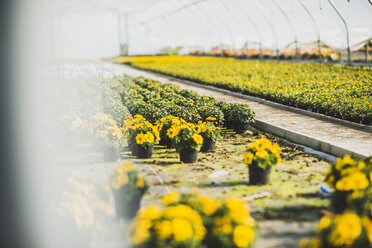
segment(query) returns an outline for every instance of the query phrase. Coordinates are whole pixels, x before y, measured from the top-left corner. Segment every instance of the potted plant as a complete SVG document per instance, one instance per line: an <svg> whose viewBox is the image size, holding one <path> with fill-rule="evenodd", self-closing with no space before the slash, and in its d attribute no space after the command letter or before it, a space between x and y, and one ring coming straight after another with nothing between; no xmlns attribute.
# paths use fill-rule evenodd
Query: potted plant
<svg viewBox="0 0 372 248"><path fill-rule="evenodd" d="M123 129L128 141L129 147L131 150L133 156L137 156L139 158L147 158L152 156L153 146L160 138L159 133L157 126L153 125L140 115L133 116L135 117L129 116L124 122Z"/></svg>
<svg viewBox="0 0 372 248"><path fill-rule="evenodd" d="M206 122L202 122L200 121L197 126L197 130L199 133L203 138L203 144L200 151L203 152L211 152L215 150L216 148L216 142L221 136L220 128L215 126L213 122L217 119L213 117L208 117Z"/></svg>
<svg viewBox="0 0 372 248"><path fill-rule="evenodd" d="M372 172L372 160L370 156L364 160L356 160L351 158L350 155L346 155L342 158L337 158L336 162L330 168L326 175L326 181L328 185L334 188L334 190L331 196L331 210L336 213L341 213L348 208L353 208L353 210L359 214L364 214L369 211L369 206L372 202L371 193L372 186L370 177Z"/></svg>
<svg viewBox="0 0 372 248"><path fill-rule="evenodd" d="M179 118L172 115L169 115L166 117L161 118L159 122L157 124L159 132L160 138L160 144L169 147L167 148L172 148L172 140L167 136L167 132L169 128L173 125L180 124L178 123L183 122L183 120Z"/></svg>
<svg viewBox="0 0 372 248"><path fill-rule="evenodd" d="M248 165L249 173L249 183L253 185L263 185L269 183L269 178L271 167L276 164L280 163L281 159L279 152L280 148L278 144L274 144L269 140L265 138L260 139L249 145L248 150L246 154L243 159L244 163Z"/></svg>
<svg viewBox="0 0 372 248"><path fill-rule="evenodd" d="M254 118L255 114L250 108L247 104L233 103L222 103L224 104L220 104L222 110L224 114L225 120L225 121L224 125L228 128L232 128L237 133L243 133L249 129L249 123L254 122Z"/></svg>
<svg viewBox="0 0 372 248"><path fill-rule="evenodd" d="M137 248L157 247L178 248L199 248L206 232L201 217L197 211L193 210L189 205L179 204L166 207L167 208L162 209L156 205L149 205L140 209L137 214L136 218L132 222L130 233L130 239L132 247Z"/></svg>
<svg viewBox="0 0 372 248"><path fill-rule="evenodd" d="M115 202L115 206L116 216L120 218L130 219L134 217L137 211L140 207L140 202L142 197L146 192L148 190L148 186L144 180L138 174L133 168L133 163L127 162L123 162L121 165L116 167L110 181L113 192Z"/></svg>
<svg viewBox="0 0 372 248"><path fill-rule="evenodd" d="M121 152L121 148L125 143L124 134L123 136L122 130L112 118L109 114L100 113L90 117L89 128L90 133L95 135L96 140L102 148L105 162L113 162L119 160Z"/></svg>
<svg viewBox="0 0 372 248"><path fill-rule="evenodd" d="M194 163L197 159L198 151L203 143L203 138L196 130L194 124L190 123L185 124L173 125L167 132L168 137L171 138L174 145L176 149L180 154L180 161L187 163Z"/></svg>
<svg viewBox="0 0 372 248"><path fill-rule="evenodd" d="M202 218L203 224L207 231L202 241L203 247L211 248L220 247L238 248L241 247L252 247L256 236L256 230L257 228L254 219L250 216L249 207L246 203L237 198L232 198L232 197L222 200L210 198L195 191L187 194L181 194L176 191L174 191L162 197L162 203L166 206L176 206L180 204L186 205L197 211Z"/></svg>
<svg viewBox="0 0 372 248"><path fill-rule="evenodd" d="M151 158L153 154L153 146L155 141L155 137L153 133L151 132L144 133L142 132L136 135L136 145L137 143L136 154L137 158Z"/></svg>

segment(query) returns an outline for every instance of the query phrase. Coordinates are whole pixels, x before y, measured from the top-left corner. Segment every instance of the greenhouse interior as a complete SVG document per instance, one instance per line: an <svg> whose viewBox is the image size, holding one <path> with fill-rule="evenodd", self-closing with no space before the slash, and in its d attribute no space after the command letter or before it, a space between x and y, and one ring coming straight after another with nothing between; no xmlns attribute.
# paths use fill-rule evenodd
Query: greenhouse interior
<svg viewBox="0 0 372 248"><path fill-rule="evenodd" d="M4 0L0 2L1 58L1 143L1 219L0 247L15 248L318 248L372 248L372 0L68 0Z"/></svg>

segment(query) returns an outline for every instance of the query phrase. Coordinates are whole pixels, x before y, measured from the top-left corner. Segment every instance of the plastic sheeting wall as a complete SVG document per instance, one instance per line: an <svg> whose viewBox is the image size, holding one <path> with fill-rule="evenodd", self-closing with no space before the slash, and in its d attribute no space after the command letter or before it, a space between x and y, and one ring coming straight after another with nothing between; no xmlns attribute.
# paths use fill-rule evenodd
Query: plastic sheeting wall
<svg viewBox="0 0 372 248"><path fill-rule="evenodd" d="M114 12L80 11L66 11L52 16L49 22L49 29L45 31L47 35L46 37L50 39L48 43L50 44L48 51L52 57L64 59L78 59L101 58L110 57L118 55L120 50L118 26L118 17Z"/></svg>
<svg viewBox="0 0 372 248"><path fill-rule="evenodd" d="M215 46L223 46L231 48L240 48L247 43L256 48L261 47L275 50L290 47L294 48L296 40L299 47L316 46L319 37L323 44L339 50L347 49L347 39L346 28L341 19L328 0L208 0L204 1L180 0L172 3L171 11L165 11L164 3L151 9L141 12L132 16L133 28L130 34L133 43L139 33L135 27L145 25L152 35L157 38L156 46L152 43L148 43L147 47L153 47L153 52L159 52L162 47L177 44L187 46L194 46L208 50ZM372 38L372 4L367 0L330 0L348 24L350 50L357 50ZM140 54L141 50L137 48L129 50L131 54Z"/></svg>
<svg viewBox="0 0 372 248"><path fill-rule="evenodd" d="M324 44L337 50L346 50L349 42L350 50L357 50L372 38L372 3L368 0L179 0L175 1L169 0L148 1L144 0L118 0L92 1L91 5L96 11L70 11L71 7L84 10L84 6L91 1L64 1L50 0L56 1L60 4L71 4L70 9L61 7L52 16L50 27L52 31L53 55L60 58L71 57L106 57L119 55L119 46L129 43L129 55L160 53L163 47L171 47L182 46L185 52L195 49L202 49L207 51L214 47L239 49L243 47L272 49L273 51L287 48L316 47L319 39ZM332 3L346 22L348 29L332 6ZM349 31L349 40L346 38Z"/></svg>

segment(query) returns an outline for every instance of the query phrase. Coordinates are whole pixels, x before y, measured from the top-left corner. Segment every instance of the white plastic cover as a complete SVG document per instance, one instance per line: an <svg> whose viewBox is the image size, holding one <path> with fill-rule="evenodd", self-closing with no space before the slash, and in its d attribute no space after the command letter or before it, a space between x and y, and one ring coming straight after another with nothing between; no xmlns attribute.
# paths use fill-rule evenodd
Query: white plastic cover
<svg viewBox="0 0 372 248"><path fill-rule="evenodd" d="M209 50L214 47L239 49L244 47L257 48L279 49L300 47L315 47L318 41L332 48L340 50L347 50L348 44L352 51L358 49L372 38L372 3L368 0L176 0L97 0L73 1L51 0L44 4L47 13L46 29L48 33L44 36L50 40L51 46L50 50L51 56L60 58L73 57L107 57L118 55L122 46L128 45L130 55L141 54L153 54L160 53L164 47L183 47L185 53L195 49Z"/></svg>

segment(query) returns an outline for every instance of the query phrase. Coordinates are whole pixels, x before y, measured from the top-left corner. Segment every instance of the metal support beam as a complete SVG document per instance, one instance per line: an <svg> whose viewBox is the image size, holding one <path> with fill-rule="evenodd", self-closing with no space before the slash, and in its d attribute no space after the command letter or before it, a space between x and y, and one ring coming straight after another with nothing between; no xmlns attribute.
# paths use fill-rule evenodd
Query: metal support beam
<svg viewBox="0 0 372 248"><path fill-rule="evenodd" d="M260 32L260 30L254 21L254 19L250 17L249 13L247 13L243 7L243 6L240 5L239 0L236 0L231 2L235 2L240 10L242 11L244 15L247 19L252 25L256 31L257 35L258 35L259 43L259 48L260 52L259 54L259 58L262 59L262 36Z"/></svg>
<svg viewBox="0 0 372 248"><path fill-rule="evenodd" d="M295 52L295 60L298 60L298 42L297 35L296 31L292 22L288 16L285 12L275 1L276 0L272 0L272 1L274 4L279 10L283 15L289 24L292 30L294 36Z"/></svg>
<svg viewBox="0 0 372 248"><path fill-rule="evenodd" d="M340 18L345 26L346 32L347 46L347 50L348 64L351 64L351 54L350 47L349 30L347 24L345 20L337 9L332 3L331 0L328 0L328 1L337 14Z"/></svg>
<svg viewBox="0 0 372 248"><path fill-rule="evenodd" d="M253 3L258 10L265 19L270 26L272 30L275 35L276 51L276 59L279 60L279 50L278 39L278 35L274 26L270 20L266 15L264 11L253 1L250 1L250 3Z"/></svg>
<svg viewBox="0 0 372 248"><path fill-rule="evenodd" d="M321 46L320 33L319 28L315 19L311 13L305 5L305 4L302 3L301 0L297 0L300 4L305 10L309 16L312 21L317 33L317 37L318 53L318 57L320 63L322 60L321 50Z"/></svg>
<svg viewBox="0 0 372 248"><path fill-rule="evenodd" d="M365 46L365 63L368 64L368 47L369 49L368 45L369 41L368 40Z"/></svg>
<svg viewBox="0 0 372 248"><path fill-rule="evenodd" d="M129 25L129 16L126 12L124 15L125 25L125 38L126 46L125 51L126 55L129 55L130 39L129 34L130 36Z"/></svg>

